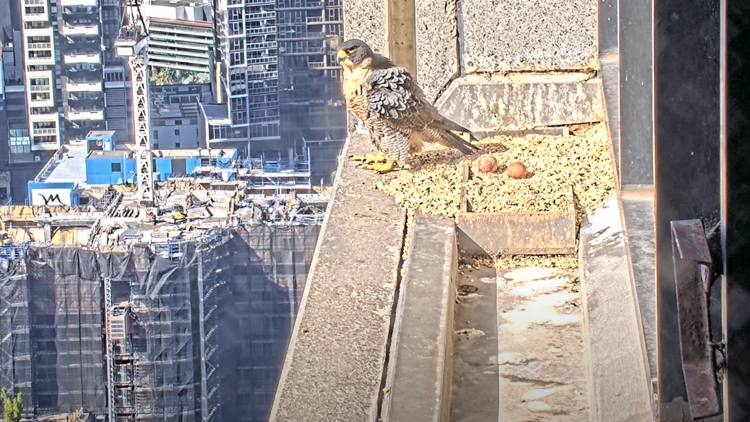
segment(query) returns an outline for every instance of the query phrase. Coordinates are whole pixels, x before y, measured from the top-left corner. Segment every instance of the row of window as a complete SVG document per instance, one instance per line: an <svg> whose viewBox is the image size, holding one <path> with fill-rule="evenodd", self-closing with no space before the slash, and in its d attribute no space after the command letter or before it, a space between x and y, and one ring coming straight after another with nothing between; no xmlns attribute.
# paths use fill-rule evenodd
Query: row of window
<svg viewBox="0 0 750 422"><path fill-rule="evenodd" d="M152 126L158 127L171 126L181 126L184 124L197 125L197 119L181 120L174 120L172 124L167 124L167 120L161 119L152 119Z"/></svg>
<svg viewBox="0 0 750 422"><path fill-rule="evenodd" d="M152 139L154 140L158 140L159 138L159 131L157 130L153 130L152 133ZM181 134L181 129L174 129L174 135L176 136L180 136ZM199 129L196 128L195 131L196 136L199 136ZM178 149L180 147L178 146L177 146ZM179 145L179 143L175 144Z"/></svg>

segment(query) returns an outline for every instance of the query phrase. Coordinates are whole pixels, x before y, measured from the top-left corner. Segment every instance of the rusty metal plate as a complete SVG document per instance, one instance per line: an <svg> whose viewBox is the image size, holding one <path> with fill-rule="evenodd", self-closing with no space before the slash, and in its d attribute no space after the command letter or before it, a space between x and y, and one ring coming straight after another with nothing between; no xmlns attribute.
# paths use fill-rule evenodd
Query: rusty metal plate
<svg viewBox="0 0 750 422"><path fill-rule="evenodd" d="M570 192L570 205L567 211L539 212L473 213L469 208L465 190L462 192L461 209L458 219L458 238L460 249L467 255L521 254L528 255L573 254L577 251L576 236L576 216L573 204L572 186ZM469 169L466 165L463 171L463 181L468 181Z"/></svg>
<svg viewBox="0 0 750 422"><path fill-rule="evenodd" d="M710 283L712 261L702 222L697 220L671 221L672 242L678 313L680 346L682 358L682 364L692 419L700 419L720 414L717 382L713 362L708 309L708 291Z"/></svg>

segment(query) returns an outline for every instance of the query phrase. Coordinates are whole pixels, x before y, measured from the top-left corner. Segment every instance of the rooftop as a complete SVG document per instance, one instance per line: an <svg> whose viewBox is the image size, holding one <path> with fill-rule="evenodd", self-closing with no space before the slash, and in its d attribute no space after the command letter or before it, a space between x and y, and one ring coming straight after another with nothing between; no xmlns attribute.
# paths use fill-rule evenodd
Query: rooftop
<svg viewBox="0 0 750 422"><path fill-rule="evenodd" d="M152 106L152 119L170 119L193 118L197 118L197 108L194 103L190 104L176 104L160 103L162 104ZM160 126L157 124L152 124L154 126Z"/></svg>
<svg viewBox="0 0 750 422"><path fill-rule="evenodd" d="M165 149L161 150L157 150L153 151L154 155L159 158L190 158L209 157L213 158L226 157L232 157L236 155L236 149Z"/></svg>
<svg viewBox="0 0 750 422"><path fill-rule="evenodd" d="M184 26L205 28L210 31L212 28L212 22L197 20L170 19L167 18L150 17L150 23Z"/></svg>
<svg viewBox="0 0 750 422"><path fill-rule="evenodd" d="M81 184L86 182L86 169L85 160L87 156L86 146L80 145L68 145L59 149L42 169L34 180L36 182L61 183L76 183Z"/></svg>
<svg viewBox="0 0 750 422"><path fill-rule="evenodd" d="M86 158L118 158L123 157L124 154L126 158L133 158L133 152L129 150L112 150L108 151L102 150L91 150L86 156ZM83 163L84 168L83 170L85 174L85 160Z"/></svg>
<svg viewBox="0 0 750 422"><path fill-rule="evenodd" d="M149 5L156 6L163 6L177 7L181 6L186 7L184 6L191 7L198 7L206 5L210 5L210 3L204 1L188 0L155 0L151 2L150 1Z"/></svg>
<svg viewBox="0 0 750 422"><path fill-rule="evenodd" d="M199 106L209 125L230 125L231 121L228 115L228 111L225 105L219 104L208 104L200 103Z"/></svg>
<svg viewBox="0 0 750 422"><path fill-rule="evenodd" d="M96 130L94 131L90 131L87 137L114 137L115 135L115 131L111 130Z"/></svg>
<svg viewBox="0 0 750 422"><path fill-rule="evenodd" d="M147 209L139 203L136 186L112 186L105 189L90 189L85 192L88 198L88 207L77 209L66 207L39 207L21 206L4 208L28 208L28 212L16 211L3 213L11 236L16 243L43 242L81 244L97 247L127 248L137 243L151 244L157 249L176 242L199 240L217 231L241 225L271 224L294 225L321 224L329 196L316 194L287 194L270 197L262 195L247 195L239 196L238 192L243 192L246 185L242 182L217 183L207 186L197 183L164 182L156 190L157 207ZM183 209L187 218L184 222L177 221L171 211L179 206ZM44 224L56 229L52 238L45 238ZM156 215L156 221L149 219L148 209Z"/></svg>
<svg viewBox="0 0 750 422"><path fill-rule="evenodd" d="M162 85L152 86L151 91L152 108L151 106L152 125L159 126L158 121L161 119L172 119L197 118L199 113L198 103L205 101L210 101L211 95L210 84L174 84L170 85ZM192 100L197 96L197 101Z"/></svg>

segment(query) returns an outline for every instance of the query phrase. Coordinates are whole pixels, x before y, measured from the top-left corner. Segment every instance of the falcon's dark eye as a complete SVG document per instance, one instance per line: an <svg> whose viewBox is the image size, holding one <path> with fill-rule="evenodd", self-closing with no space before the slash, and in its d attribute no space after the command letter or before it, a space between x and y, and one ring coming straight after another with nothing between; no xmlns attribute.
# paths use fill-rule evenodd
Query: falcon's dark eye
<svg viewBox="0 0 750 422"><path fill-rule="evenodd" d="M350 53L354 52L355 49L353 48L348 48L350 49L346 49L347 54L348 53Z"/></svg>

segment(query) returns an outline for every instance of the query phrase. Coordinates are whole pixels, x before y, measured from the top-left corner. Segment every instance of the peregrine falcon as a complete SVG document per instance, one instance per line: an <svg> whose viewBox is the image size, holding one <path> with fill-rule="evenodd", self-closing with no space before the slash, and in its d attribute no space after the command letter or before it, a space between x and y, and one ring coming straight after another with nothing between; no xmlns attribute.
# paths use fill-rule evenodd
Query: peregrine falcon
<svg viewBox="0 0 750 422"><path fill-rule="evenodd" d="M420 151L424 142L435 143L458 150L465 154L475 153L480 149L453 132L459 132L469 134L471 140L477 140L468 129L442 116L439 112L425 97L423 92L414 79L405 68L394 65L386 56L375 53L364 41L353 39L340 43L336 59L343 68L342 89L348 109L361 120L369 132L372 142L379 151L378 156L353 157L353 159L366 162L363 168L387 173L399 166L408 166L410 155Z"/></svg>

